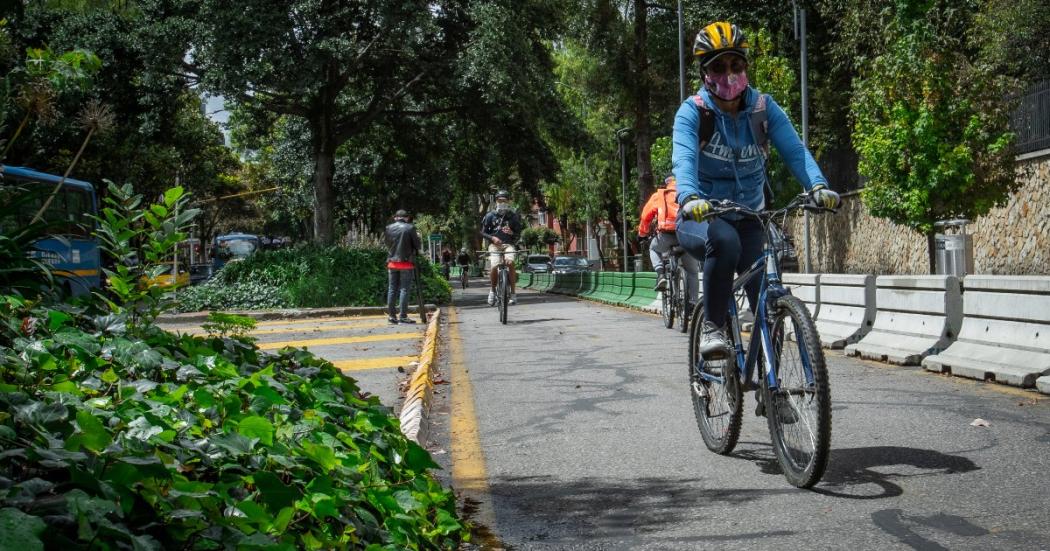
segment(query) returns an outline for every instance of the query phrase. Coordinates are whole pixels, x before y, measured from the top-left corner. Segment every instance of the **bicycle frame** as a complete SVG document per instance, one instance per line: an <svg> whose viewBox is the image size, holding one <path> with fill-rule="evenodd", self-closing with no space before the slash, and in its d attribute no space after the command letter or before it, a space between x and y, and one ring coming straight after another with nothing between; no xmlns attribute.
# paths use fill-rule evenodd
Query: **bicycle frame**
<svg viewBox="0 0 1050 551"><path fill-rule="evenodd" d="M736 365L744 391L758 389L757 381L753 380L759 359L758 345L762 345L761 360L765 368L766 384L771 392L779 389L768 311L769 305L782 296L791 295L791 291L782 285L779 257L773 247L773 230L782 231L773 219L777 213L789 211L790 207L757 217L763 225L765 240L762 255L742 274L734 280L729 306L728 317L735 344ZM761 277L754 325L746 354L744 348L736 301L732 297L757 277ZM809 356L801 342L796 339L807 386L815 385L815 380ZM695 368L699 377L707 381L725 384L725 378L710 374L699 368L703 359Z"/></svg>

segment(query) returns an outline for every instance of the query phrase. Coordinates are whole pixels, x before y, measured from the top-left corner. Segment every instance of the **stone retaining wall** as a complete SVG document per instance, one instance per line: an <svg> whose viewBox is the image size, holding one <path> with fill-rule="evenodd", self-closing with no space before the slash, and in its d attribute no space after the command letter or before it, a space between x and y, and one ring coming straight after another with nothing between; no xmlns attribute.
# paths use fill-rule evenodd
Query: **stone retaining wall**
<svg viewBox="0 0 1050 551"><path fill-rule="evenodd" d="M1018 162L1018 178L1024 182L1022 188L1012 195L1006 205L995 209L968 226L968 232L973 235L975 274L1050 275L1050 150L1043 155ZM813 271L827 273L905 274L923 274L929 271L926 238L915 231L869 215L857 193L844 196L844 205L837 215L811 215L811 230ZM801 265L804 256L804 224L801 216L788 222L788 232L794 235Z"/></svg>

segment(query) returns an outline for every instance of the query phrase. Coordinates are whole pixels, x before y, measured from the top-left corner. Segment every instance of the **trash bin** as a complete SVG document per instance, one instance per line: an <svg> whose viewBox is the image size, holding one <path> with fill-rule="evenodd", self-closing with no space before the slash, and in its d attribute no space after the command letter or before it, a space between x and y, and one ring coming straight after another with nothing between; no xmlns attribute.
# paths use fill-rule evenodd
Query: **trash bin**
<svg viewBox="0 0 1050 551"><path fill-rule="evenodd" d="M935 234L935 270L937 274L959 276L963 276L973 272L973 248L972 237L966 233L967 219L956 219L935 222L935 228L940 231Z"/></svg>

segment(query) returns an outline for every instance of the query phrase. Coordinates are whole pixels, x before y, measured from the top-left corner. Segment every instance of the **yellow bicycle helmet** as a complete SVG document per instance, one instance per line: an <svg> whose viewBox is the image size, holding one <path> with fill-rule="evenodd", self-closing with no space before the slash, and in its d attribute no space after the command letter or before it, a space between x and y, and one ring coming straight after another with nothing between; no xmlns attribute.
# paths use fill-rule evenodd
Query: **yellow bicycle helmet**
<svg viewBox="0 0 1050 551"><path fill-rule="evenodd" d="M695 39L693 50L694 56L698 57L704 67L719 57L728 53L734 53L748 59L749 47L746 35L734 24L724 21L720 21L709 24L699 31Z"/></svg>

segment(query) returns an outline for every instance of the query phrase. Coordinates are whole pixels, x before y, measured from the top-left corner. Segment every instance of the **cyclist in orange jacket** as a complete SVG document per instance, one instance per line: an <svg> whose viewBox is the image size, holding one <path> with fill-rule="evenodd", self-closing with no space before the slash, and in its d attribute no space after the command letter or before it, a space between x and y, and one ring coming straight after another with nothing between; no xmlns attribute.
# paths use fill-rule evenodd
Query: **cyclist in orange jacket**
<svg viewBox="0 0 1050 551"><path fill-rule="evenodd" d="M679 207L676 198L677 191L675 176L669 175L648 200L642 211L639 229L639 237L643 239L652 237L649 250L650 258L658 277L656 291L666 291L667 282L663 258L678 242L675 230ZM680 263L687 273L686 290L690 306L697 302L699 291L699 262L688 254L683 254Z"/></svg>

